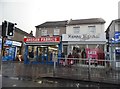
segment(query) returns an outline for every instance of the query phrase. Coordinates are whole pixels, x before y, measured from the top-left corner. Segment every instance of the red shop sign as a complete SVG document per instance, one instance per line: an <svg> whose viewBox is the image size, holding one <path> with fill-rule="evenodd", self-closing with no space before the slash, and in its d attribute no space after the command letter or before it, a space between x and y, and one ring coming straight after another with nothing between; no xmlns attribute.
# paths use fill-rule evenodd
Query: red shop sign
<svg viewBox="0 0 120 89"><path fill-rule="evenodd" d="M42 37L38 38L24 38L24 42L33 42L31 43L36 42L60 42L60 37Z"/></svg>

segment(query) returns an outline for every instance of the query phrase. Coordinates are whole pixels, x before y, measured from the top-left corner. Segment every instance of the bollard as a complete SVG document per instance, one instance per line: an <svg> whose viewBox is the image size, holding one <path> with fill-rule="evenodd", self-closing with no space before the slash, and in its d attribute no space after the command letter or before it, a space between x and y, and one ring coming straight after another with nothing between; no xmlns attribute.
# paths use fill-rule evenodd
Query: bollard
<svg viewBox="0 0 120 89"><path fill-rule="evenodd" d="M88 78L89 82L91 79L90 75L91 77L90 73L91 69L90 67L91 63L89 62L91 62L91 58L89 58L88 61L89 61L88 70Z"/></svg>
<svg viewBox="0 0 120 89"><path fill-rule="evenodd" d="M53 62L54 62L53 74L53 76L55 76L56 66L57 58L54 58Z"/></svg>

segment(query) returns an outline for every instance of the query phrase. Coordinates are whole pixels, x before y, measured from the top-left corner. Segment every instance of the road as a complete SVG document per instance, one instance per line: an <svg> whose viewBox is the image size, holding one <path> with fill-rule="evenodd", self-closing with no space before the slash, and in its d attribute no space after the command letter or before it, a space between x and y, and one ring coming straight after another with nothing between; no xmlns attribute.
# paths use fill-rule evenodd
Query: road
<svg viewBox="0 0 120 89"><path fill-rule="evenodd" d="M80 87L94 87L96 89L101 89L105 88L103 89L111 88L118 89L119 86L117 85L103 84L96 83L90 82L79 81L71 80L60 79L48 78L44 78L38 79L35 81L30 79L24 78L25 79L20 79L17 77L3 77L3 85L1 86L6 87L77 87L75 88Z"/></svg>

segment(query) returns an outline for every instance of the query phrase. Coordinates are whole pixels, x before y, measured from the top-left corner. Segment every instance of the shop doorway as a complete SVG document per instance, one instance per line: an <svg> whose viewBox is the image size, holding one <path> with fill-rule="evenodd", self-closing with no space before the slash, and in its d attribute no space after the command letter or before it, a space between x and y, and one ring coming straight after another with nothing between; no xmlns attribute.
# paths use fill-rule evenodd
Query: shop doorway
<svg viewBox="0 0 120 89"><path fill-rule="evenodd" d="M41 62L45 63L48 62L48 47L46 46L41 46L37 48L38 50L38 61Z"/></svg>
<svg viewBox="0 0 120 89"><path fill-rule="evenodd" d="M50 46L46 45L48 46L41 46L37 47L38 55L38 59L37 57L38 62L47 63L53 62L53 53L57 54L58 56L58 47L55 45L48 45Z"/></svg>

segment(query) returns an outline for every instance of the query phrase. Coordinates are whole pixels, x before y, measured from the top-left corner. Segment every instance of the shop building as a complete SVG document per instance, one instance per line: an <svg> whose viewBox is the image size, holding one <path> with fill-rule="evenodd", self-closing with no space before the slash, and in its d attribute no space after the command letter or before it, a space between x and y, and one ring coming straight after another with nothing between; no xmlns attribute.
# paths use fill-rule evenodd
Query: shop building
<svg viewBox="0 0 120 89"><path fill-rule="evenodd" d="M68 54L74 50L79 49L82 51L84 51L84 49L88 48L90 50L94 50L92 49L98 48L102 50L104 52L106 52L106 40L105 36L104 27L105 21L101 18L93 18L89 19L80 19L74 20L70 19L72 20L58 21L52 21L48 22L50 21L44 23L37 26L36 27L36 37L49 36L61 36L62 42L62 51L67 57L68 55Z"/></svg>
<svg viewBox="0 0 120 89"><path fill-rule="evenodd" d="M85 48L90 49L92 49L90 50L97 48L98 48L104 51L105 53L106 49L105 51L106 47L106 40L105 36L104 27L105 21L101 18L94 18L90 19L84 19L72 20L68 21L68 23L66 27L66 34L62 34L62 48L64 49L62 49L66 56L67 55L70 53L73 53L73 51L78 50L77 53L79 52L83 52L87 49Z"/></svg>
<svg viewBox="0 0 120 89"><path fill-rule="evenodd" d="M15 36L9 37L7 38L4 44L4 50L3 55L5 56L7 53L7 58L9 58L11 60L16 61L16 57L19 55L23 55L24 52L24 48L23 44L24 40L23 42L24 37L33 37L33 35L21 30L22 29L20 29L16 27L15 26L14 35ZM2 43L2 36L0 39L0 49L1 49ZM2 33L1 34L2 28L2 27L0 24L0 36ZM0 51L1 53L1 50Z"/></svg>
<svg viewBox="0 0 120 89"><path fill-rule="evenodd" d="M11 60L12 61L16 61L17 54L18 56L20 53L20 51L22 44L23 43L15 41L7 40L6 41L4 44L4 53L2 59L2 61L7 61Z"/></svg>
<svg viewBox="0 0 120 89"><path fill-rule="evenodd" d="M110 60L114 60L116 62L112 65L116 68L116 67L120 67L120 19L115 19L117 20L112 20L110 24L106 30L107 45L107 52L109 53L110 59Z"/></svg>
<svg viewBox="0 0 120 89"><path fill-rule="evenodd" d="M39 63L53 63L54 58L51 56L50 56L52 52L54 52L58 55L56 56L60 58L62 51L62 45L61 38L62 34L66 34L66 28L67 20L63 21L48 21L42 24L35 26L36 28L36 38L42 38L51 39L51 38L53 39L57 37L58 40L58 38L60 39L59 42L54 41L52 42L46 41L48 42L44 41L40 42L41 41L37 42L37 44L38 45L34 44L33 43L34 47L32 45L33 50L34 49L35 52L35 48L38 52L37 55L38 60L40 60L36 62ZM29 45L28 48L28 52L31 48ZM38 59L38 56L40 53L42 55L40 56L39 57ZM31 44L26 43L26 45L28 45L32 44L30 43ZM59 59L58 58L57 63L59 63ZM24 63L26 63L30 60L28 60ZM42 60L46 60L45 62ZM27 57L26 59L28 59ZM42 51L42 54L41 53Z"/></svg>

